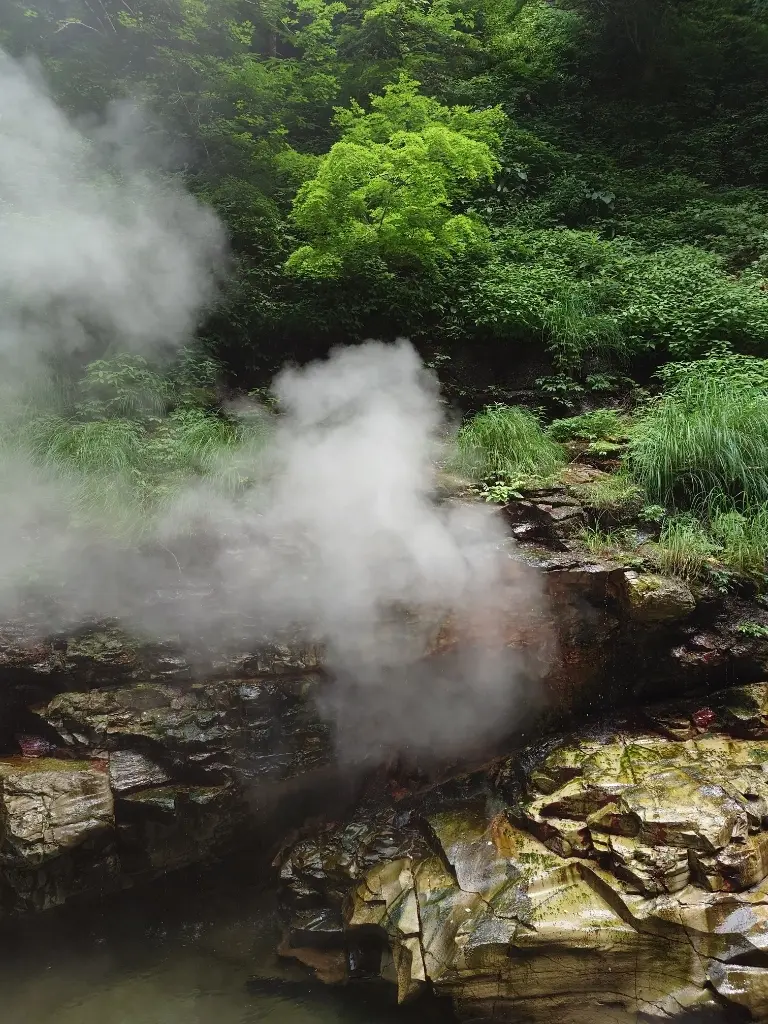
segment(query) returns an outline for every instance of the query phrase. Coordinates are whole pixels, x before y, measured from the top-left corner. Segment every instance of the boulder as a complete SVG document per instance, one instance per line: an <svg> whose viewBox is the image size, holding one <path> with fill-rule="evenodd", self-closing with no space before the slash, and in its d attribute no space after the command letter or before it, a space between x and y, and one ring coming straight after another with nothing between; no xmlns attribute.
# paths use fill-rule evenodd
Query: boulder
<svg viewBox="0 0 768 1024"><path fill-rule="evenodd" d="M115 811L106 763L20 757L0 760L0 863L6 908L19 911L42 910L59 904L76 894L103 890L115 886L118 870L115 843Z"/></svg>
<svg viewBox="0 0 768 1024"><path fill-rule="evenodd" d="M326 826L300 839L280 857L288 947L320 945L346 951L345 980L379 975L396 986L402 1002L427 989L452 997L459 1019L549 1024L555 1015L578 1024L666 1019L697 1011L745 1010L761 1020L768 1006L768 684L762 683L710 696L706 702L659 705L638 718L614 718L576 735L554 738L463 779L377 809L363 808L343 824Z"/></svg>
<svg viewBox="0 0 768 1024"><path fill-rule="evenodd" d="M123 884L134 884L190 865L206 863L232 846L236 837L243 832L243 807L234 787L228 784L216 786L195 786L176 783L135 790L120 797L116 802L119 853Z"/></svg>
<svg viewBox="0 0 768 1024"><path fill-rule="evenodd" d="M313 710L312 694L320 684L319 676L272 679L231 679L180 686L149 681L118 689L97 689L62 693L37 711L48 727L54 729L68 746L79 751L111 751L110 770L124 789L133 770L157 783L187 776L201 782L222 780L222 776L239 781L286 779L327 763L331 755L328 732Z"/></svg>
<svg viewBox="0 0 768 1024"><path fill-rule="evenodd" d="M585 513L578 501L568 493L564 486L523 491L521 498L509 502L502 511L513 536L518 542L543 544L557 551L570 550L574 540L587 524Z"/></svg>
<svg viewBox="0 0 768 1024"><path fill-rule="evenodd" d="M628 570L624 572L625 592L628 614L633 621L644 623L670 622L684 619L692 613L696 606L696 601L689 587L681 580L650 573L644 573Z"/></svg>

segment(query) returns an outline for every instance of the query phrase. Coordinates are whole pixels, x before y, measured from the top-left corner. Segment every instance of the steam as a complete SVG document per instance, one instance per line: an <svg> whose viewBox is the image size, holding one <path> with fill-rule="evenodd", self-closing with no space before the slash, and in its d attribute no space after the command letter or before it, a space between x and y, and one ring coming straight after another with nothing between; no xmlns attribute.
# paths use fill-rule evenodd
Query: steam
<svg viewBox="0 0 768 1024"><path fill-rule="evenodd" d="M221 576L273 632L298 624L323 640L334 681L323 708L336 724L340 751L353 759L404 751L442 756L492 740L507 731L514 715L535 701L536 660L515 645L542 605L537 576L514 558L499 518L484 507L435 503L435 466L446 430L436 382L407 341L392 345L373 342L332 353L328 360L281 373L273 386L284 412L275 425L268 479L237 508L235 550L220 557ZM208 501L208 530L232 520L232 507L218 508L212 519ZM177 505L172 516L176 528L183 511Z"/></svg>
<svg viewBox="0 0 768 1024"><path fill-rule="evenodd" d="M66 118L31 75L0 51L0 305L4 318L0 349L15 360L87 347L95 341L139 352L183 341L194 328L200 308L211 296L224 235L214 215L183 192L153 179L134 165L142 142L138 124L121 104L113 107L108 120L86 139ZM117 173L108 173L108 162Z"/></svg>
<svg viewBox="0 0 768 1024"><path fill-rule="evenodd" d="M518 641L538 615L542 601L537 578L516 559L498 517L483 507L435 502L435 467L447 433L436 384L409 343L371 343L333 353L327 360L280 374L273 385L281 407L267 450L240 449L229 458L258 482L234 498L209 481L190 481L157 522L150 543L128 549L73 521L70 512L76 482L33 464L12 449L0 450L0 557L5 583L0 585L0 615L19 615L33 561L38 575L36 594L46 596L46 625L51 628L91 617L120 619L129 629L179 638L188 648L249 643L297 631L324 644L331 681L320 709L334 724L340 754L354 760L408 752L444 756L477 747L504 733L532 698L541 664ZM0 358L5 359L7 401L18 400L32 377L65 355L113 348L155 354L188 340L220 274L222 230L213 215L190 196L138 169L135 120L119 110L86 140L26 71L0 53Z"/></svg>

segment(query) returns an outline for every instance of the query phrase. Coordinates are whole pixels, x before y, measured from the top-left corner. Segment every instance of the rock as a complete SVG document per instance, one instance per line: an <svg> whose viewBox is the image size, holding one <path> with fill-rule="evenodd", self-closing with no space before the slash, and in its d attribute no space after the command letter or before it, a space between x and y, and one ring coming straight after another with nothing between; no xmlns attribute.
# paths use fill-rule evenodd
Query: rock
<svg viewBox="0 0 768 1024"><path fill-rule="evenodd" d="M568 550L571 542L586 525L586 516L578 501L569 495L563 486L524 492L523 498L508 503L502 511L516 540L526 543L542 543L556 550Z"/></svg>
<svg viewBox="0 0 768 1024"><path fill-rule="evenodd" d="M217 855L229 846L252 840L267 819L290 829L330 799L329 789L339 790L340 814L351 798L338 783L329 731L315 699L327 695L321 646L304 636L260 637L254 622L216 619L216 636L148 638L132 636L114 622L98 622L50 636L26 621L0 627L0 755L20 752L37 760L104 761L115 805L113 872L121 886ZM525 722L516 717L509 726L530 729L547 702L548 728L561 712L615 706L643 694L682 692L693 683L712 678L756 679L768 671L768 643L739 632L733 622L768 622L768 614L732 597L689 613L692 598L682 583L630 572L627 563L594 560L573 542L583 522L583 510L569 486L532 489L504 512L549 549L510 548L504 597L505 621L493 640L507 649L525 699ZM687 870L716 887L720 878L743 882L760 872L764 846L750 834L747 843L716 854L710 849L691 849L687 868L674 844L658 852L636 807L561 788L569 779L578 788L576 763L539 766L543 789L525 805L526 833L562 857L611 857L635 886L673 890ZM696 740L710 720L736 738L760 738L766 716L757 695L737 703L699 706L694 717L669 708L666 720L645 725L666 739ZM414 652L450 664L460 644L483 638L484 620L468 627L436 616L414 617ZM687 777L670 783L688 810L702 795ZM157 597L158 625L180 621L166 603L191 598L180 594ZM374 721L376 713L352 689L350 721ZM75 882L63 880L49 903L83 890ZM108 856L97 850L92 859L95 892L104 886L96 867ZM440 671L433 692L408 699L439 700ZM327 923L304 928L318 940ZM687 822L658 821L660 828L683 828ZM497 751L508 750L506 734L499 736ZM597 471L581 468L579 479L592 478ZM655 793L636 794L651 806ZM573 817L581 801L586 817ZM762 797L749 800L752 813ZM478 756L492 756L485 744ZM533 600L544 589L547 601Z"/></svg>
<svg viewBox="0 0 768 1024"><path fill-rule="evenodd" d="M625 590L629 617L636 622L647 623L668 622L686 618L696 608L696 602L691 591L683 581L650 573L640 573L628 570L624 572Z"/></svg>
<svg viewBox="0 0 768 1024"><path fill-rule="evenodd" d="M709 696L706 707L691 701L650 709L642 721L616 717L581 734L550 741L474 774L463 786L438 786L399 809L382 807L305 837L280 857L289 945L307 946L307 914L336 924L324 932L324 949L347 950L347 977L379 975L395 985L403 1002L430 988L453 999L459 1019L548 1024L555 1017L586 1024L668 1019L696 1010L744 1009L761 1020L768 1007L768 734L764 733L768 682Z"/></svg>
<svg viewBox="0 0 768 1024"><path fill-rule="evenodd" d="M162 785L170 781L170 776L162 766L143 754L136 751L126 750L115 750L109 754L109 773L111 789L117 794L121 794L136 789L157 785Z"/></svg>
<svg viewBox="0 0 768 1024"><path fill-rule="evenodd" d="M37 713L74 749L134 752L145 755L142 769L134 760L134 770L148 771L146 758L162 767L167 782L169 769L179 777L194 775L201 782L207 776L224 774L241 782L259 779L284 779L327 763L330 758L328 731L319 720L312 704L312 692L320 684L317 677L271 680L224 680L181 687L163 683L140 683L127 688L61 693ZM111 761L123 775L129 770L125 754L122 761Z"/></svg>
<svg viewBox="0 0 768 1024"><path fill-rule="evenodd" d="M302 776L328 764L331 754L328 732L313 707L320 676L290 674L291 650L277 647L255 655L259 668L274 671L271 677L214 680L204 683L149 681L60 693L36 710L38 726L16 740L31 756L0 759L0 891L4 908L15 913L48 908L78 895L135 885L174 870L222 856L242 842L254 842L257 827L266 828L259 802L270 808L280 797L261 797L265 788ZM110 646L123 669L130 664ZM59 746L45 738L57 735ZM300 798L283 794L282 801Z"/></svg>
<svg viewBox="0 0 768 1024"><path fill-rule="evenodd" d="M614 678L623 679L622 674L612 671L624 625L620 597L623 569L617 565L596 561L584 560L563 554L538 560L548 599L546 607L548 616L547 629L556 640L550 663L544 677L544 685L553 703L559 708L571 708L595 698L619 699L619 693L606 694L606 682Z"/></svg>
<svg viewBox="0 0 768 1024"><path fill-rule="evenodd" d="M205 863L229 848L238 833L243 831L244 809L232 785L194 786L175 784L137 790L123 796L116 803L121 867L127 880L132 884L191 865Z"/></svg>
<svg viewBox="0 0 768 1024"><path fill-rule="evenodd" d="M114 886L118 871L114 845L115 833L114 804L105 763L20 757L0 760L0 859L7 908L23 911L46 909L59 904L77 893Z"/></svg>

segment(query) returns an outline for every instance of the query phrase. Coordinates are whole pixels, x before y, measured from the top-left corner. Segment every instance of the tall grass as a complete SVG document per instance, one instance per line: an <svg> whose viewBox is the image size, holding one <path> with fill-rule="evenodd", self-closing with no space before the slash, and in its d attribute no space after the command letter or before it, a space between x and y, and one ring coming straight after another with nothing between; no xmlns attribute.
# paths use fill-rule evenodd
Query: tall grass
<svg viewBox="0 0 768 1024"><path fill-rule="evenodd" d="M715 514L711 521L710 532L720 547L719 559L729 568L742 573L751 574L760 574L764 573L768 551L768 509L764 506L756 509L746 509L743 513L732 510Z"/></svg>
<svg viewBox="0 0 768 1024"><path fill-rule="evenodd" d="M768 547L768 361L726 354L683 364L669 364L659 373L669 390L651 406L635 426L627 458L628 469L646 491L649 498L678 512L663 527L657 550L662 567L681 575L696 576L713 560L737 572L764 575Z"/></svg>
<svg viewBox="0 0 768 1024"><path fill-rule="evenodd" d="M457 438L457 451L452 468L476 480L502 479L510 481L530 477L546 477L561 468L565 462L564 450L546 434L535 416L523 408L498 404L488 407L463 426Z"/></svg>
<svg viewBox="0 0 768 1024"><path fill-rule="evenodd" d="M43 462L86 473L116 474L140 467L145 457L145 440L140 425L130 420L116 419L76 422L57 417L47 417L37 420L33 419L26 426L26 439L29 450Z"/></svg>
<svg viewBox="0 0 768 1024"><path fill-rule="evenodd" d="M654 548L654 559L663 571L688 579L693 579L702 575L718 550L718 546L708 534L698 519L688 514L671 518L663 527L658 543Z"/></svg>
<svg viewBox="0 0 768 1024"><path fill-rule="evenodd" d="M735 507L757 506L768 499L768 393L730 380L693 373L688 379L680 380L671 391L655 403L636 426L627 458L628 468L652 500L674 508L714 510L729 502Z"/></svg>
<svg viewBox="0 0 768 1024"><path fill-rule="evenodd" d="M6 453L19 452L50 472L62 483L61 495L69 500L74 522L101 526L122 537L140 535L151 527L155 515L184 488L203 477L216 492L234 494L253 484L261 474L270 432L264 421L244 424L190 407L177 410L160 421L139 422L120 418L81 421L53 415L32 417L18 421L3 431L2 440Z"/></svg>
<svg viewBox="0 0 768 1024"><path fill-rule="evenodd" d="M598 312L592 297L585 290L564 289L553 301L543 315L543 325L556 369L565 372L572 372L579 368L587 354L600 351L610 352L614 356L624 350L624 340L614 319Z"/></svg>

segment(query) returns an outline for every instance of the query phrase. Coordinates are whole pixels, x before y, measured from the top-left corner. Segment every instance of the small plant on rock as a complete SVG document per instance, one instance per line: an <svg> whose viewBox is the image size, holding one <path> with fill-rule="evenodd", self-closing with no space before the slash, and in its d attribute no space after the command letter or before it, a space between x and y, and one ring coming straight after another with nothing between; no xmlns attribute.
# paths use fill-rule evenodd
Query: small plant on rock
<svg viewBox="0 0 768 1024"><path fill-rule="evenodd" d="M736 630L741 634L749 637L761 639L768 639L768 627L752 621L746 621L736 625Z"/></svg>

